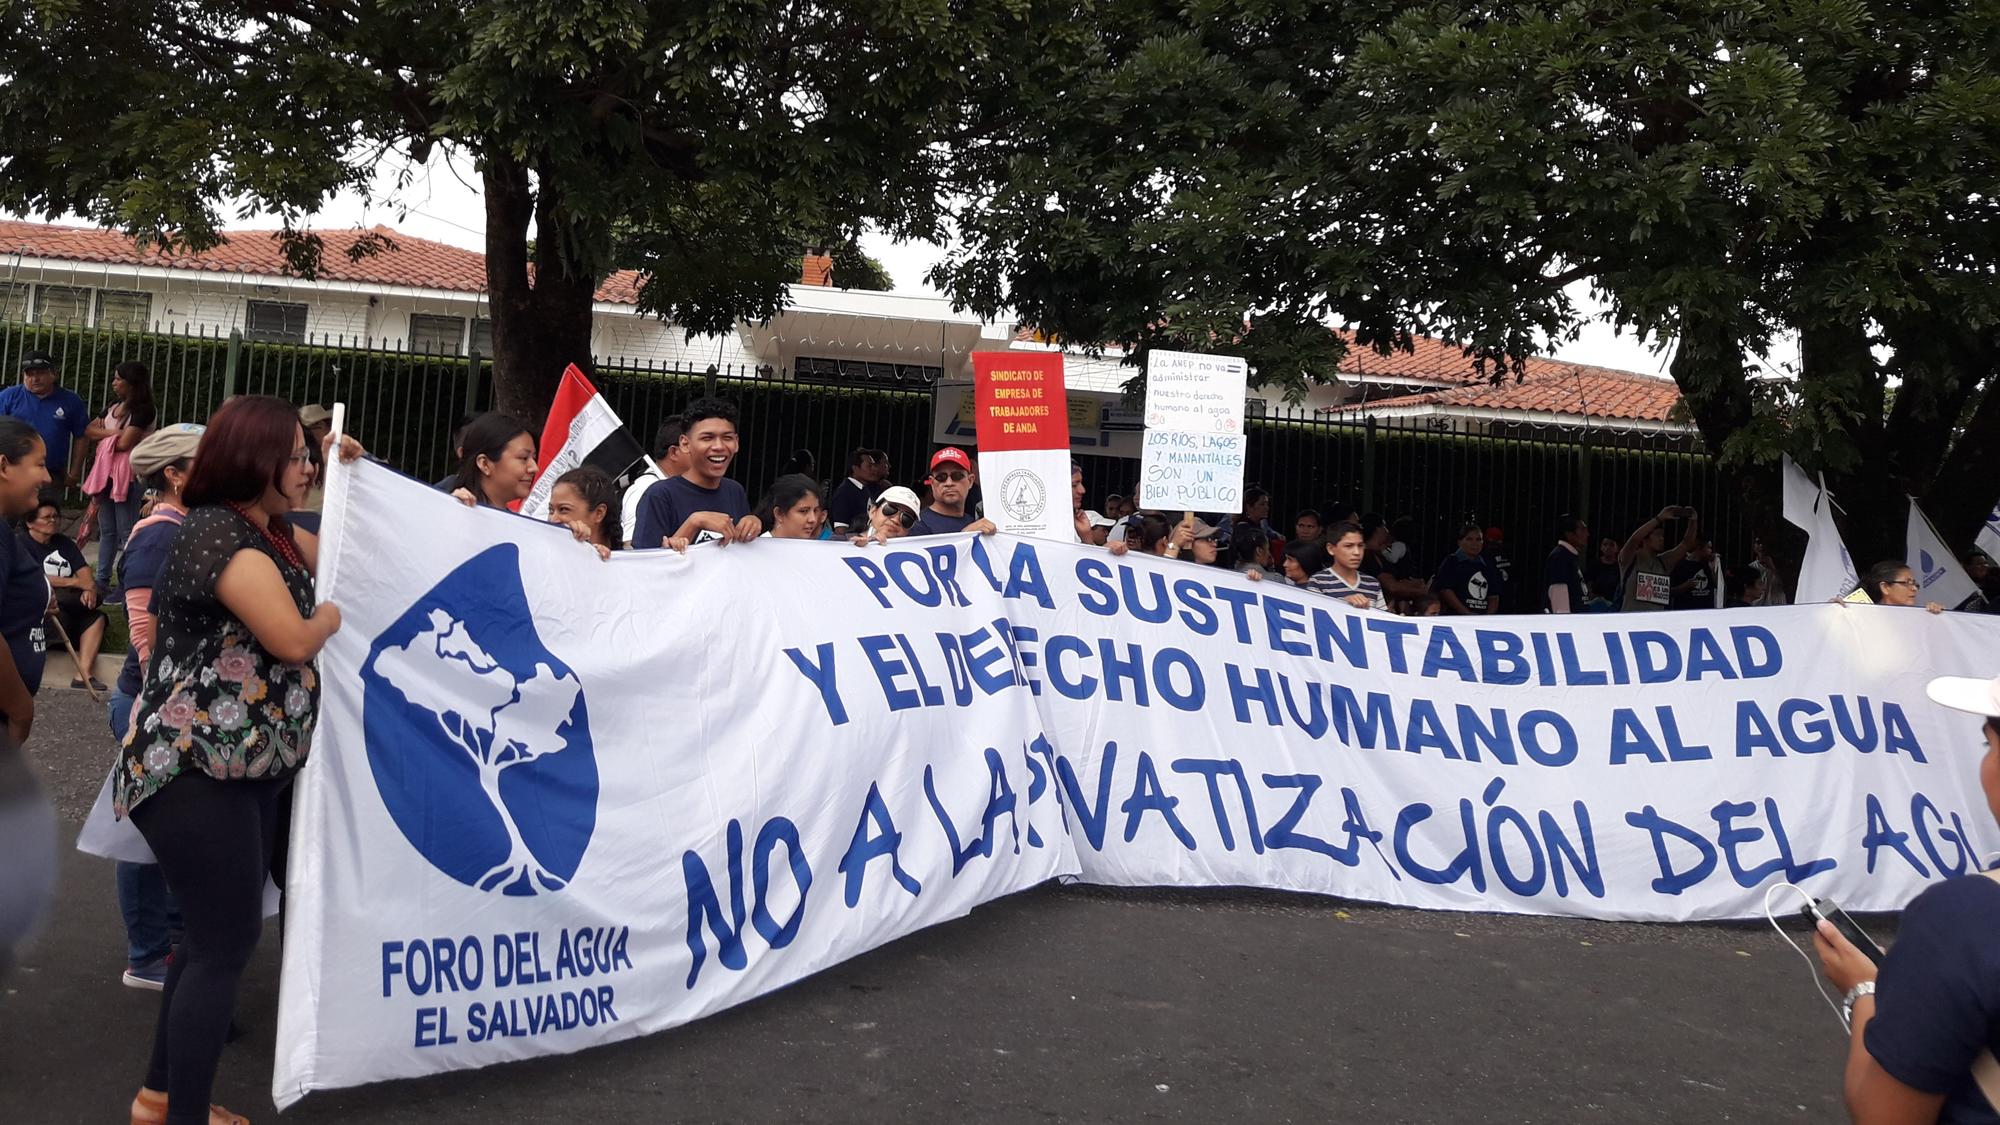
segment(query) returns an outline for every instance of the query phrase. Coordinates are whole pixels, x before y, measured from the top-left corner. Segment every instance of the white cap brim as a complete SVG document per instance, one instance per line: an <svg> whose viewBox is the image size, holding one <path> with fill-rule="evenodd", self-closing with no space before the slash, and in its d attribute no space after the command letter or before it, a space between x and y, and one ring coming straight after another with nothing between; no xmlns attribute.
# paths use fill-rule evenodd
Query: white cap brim
<svg viewBox="0 0 2000 1125"><path fill-rule="evenodd" d="M1933 678L1926 686L1926 693L1932 701L1949 708L1988 717L2000 717L2000 678L1990 680L1966 677L1947 677Z"/></svg>

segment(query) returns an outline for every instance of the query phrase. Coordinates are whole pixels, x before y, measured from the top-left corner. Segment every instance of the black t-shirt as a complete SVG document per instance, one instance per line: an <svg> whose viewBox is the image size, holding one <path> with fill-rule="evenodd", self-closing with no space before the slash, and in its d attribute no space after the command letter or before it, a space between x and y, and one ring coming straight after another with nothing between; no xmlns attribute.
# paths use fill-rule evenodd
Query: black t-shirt
<svg viewBox="0 0 2000 1125"><path fill-rule="evenodd" d="M933 508L927 507L920 515L915 525L910 529L909 534L915 536L959 533L982 517L968 510L964 515L955 516L939 512Z"/></svg>
<svg viewBox="0 0 2000 1125"><path fill-rule="evenodd" d="M1690 588L1671 594L1671 609L1702 609L1715 607L1713 566L1685 558L1673 568L1670 577L1671 584L1676 587L1692 579L1693 583Z"/></svg>
<svg viewBox="0 0 2000 1125"><path fill-rule="evenodd" d="M33 554L42 567L46 576L52 578L68 578L74 576L89 565L76 543L66 536L57 534L46 543L40 543L24 532L19 537L21 543L26 550Z"/></svg>
<svg viewBox="0 0 2000 1125"><path fill-rule="evenodd" d="M1591 596L1614 602L1619 598L1622 586L1622 575L1620 567L1615 561L1607 562L1597 559L1588 566L1586 573Z"/></svg>
<svg viewBox="0 0 2000 1125"><path fill-rule="evenodd" d="M1454 592L1470 612L1485 613L1491 599L1497 598L1501 585L1499 574L1484 556L1466 557L1457 551L1443 560L1431 585L1432 591L1440 594L1447 590ZM1448 614L1456 611L1447 602L1442 611Z"/></svg>
<svg viewBox="0 0 2000 1125"><path fill-rule="evenodd" d="M846 478L833 489L827 505L828 522L832 525L843 525L852 530L858 530L865 526L867 507L889 486L885 480L864 485L858 483L852 478Z"/></svg>
<svg viewBox="0 0 2000 1125"><path fill-rule="evenodd" d="M1569 612L1574 613L1582 612L1588 599L1580 572L1578 555L1566 545L1559 543L1549 555L1544 567L1544 590L1558 586L1567 587L1569 600Z"/></svg>
<svg viewBox="0 0 2000 1125"><path fill-rule="evenodd" d="M749 505L743 485L725 477L715 489L703 488L681 475L656 482L643 495L638 506L637 524L628 540L635 549L660 547L668 537L674 536L689 517L702 512L720 512L734 522L749 514ZM696 543L721 538L712 532L703 531L694 538Z"/></svg>
<svg viewBox="0 0 2000 1125"><path fill-rule="evenodd" d="M24 685L31 694L37 692L41 682L46 654L46 633L45 618L50 596L50 587L39 557L24 547L25 535L0 535L0 639L5 641Z"/></svg>
<svg viewBox="0 0 2000 1125"><path fill-rule="evenodd" d="M1863 1032L1866 1049L1890 1076L1918 1090L1949 1095L1938 1120L1953 1125L2000 1125L2000 1117L1990 1109L1969 1072L1980 1049L2000 1051L2000 941L2000 885L1982 875L1967 875L1932 885L1912 900L1901 916L1898 936L1882 964L1876 994L1876 1012Z"/></svg>
<svg viewBox="0 0 2000 1125"><path fill-rule="evenodd" d="M1511 594L1513 580L1511 558L1501 550L1490 549L1483 552L1481 556L1487 563L1497 577L1497 583L1494 593L1504 600Z"/></svg>

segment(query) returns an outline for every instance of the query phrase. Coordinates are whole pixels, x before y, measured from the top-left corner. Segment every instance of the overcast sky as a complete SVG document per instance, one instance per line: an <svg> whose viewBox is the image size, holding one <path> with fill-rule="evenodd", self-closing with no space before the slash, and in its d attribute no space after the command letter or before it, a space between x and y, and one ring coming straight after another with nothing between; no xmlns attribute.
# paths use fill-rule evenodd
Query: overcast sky
<svg viewBox="0 0 2000 1125"><path fill-rule="evenodd" d="M314 224L322 229L383 224L410 235L483 251L484 211L476 177L468 160L448 161L440 148L426 167L416 170L409 184L399 189L395 182L403 166L395 155L384 162L376 180L377 203L367 204L358 196L341 196L320 212ZM1615 335L1608 325L1592 323L1577 341L1557 347L1549 353L1558 359L1656 375L1666 373L1667 353L1657 353L1630 334ZM884 264L898 290L935 294L921 279L941 255L938 247L925 243L896 243L876 234L862 240L866 251ZM1581 307L1595 308L1581 285L1572 290Z"/></svg>

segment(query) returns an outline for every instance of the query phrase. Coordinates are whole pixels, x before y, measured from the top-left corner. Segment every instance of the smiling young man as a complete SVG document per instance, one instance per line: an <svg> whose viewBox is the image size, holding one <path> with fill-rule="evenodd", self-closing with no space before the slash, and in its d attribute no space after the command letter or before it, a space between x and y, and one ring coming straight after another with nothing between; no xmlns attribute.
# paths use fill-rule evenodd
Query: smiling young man
<svg viewBox="0 0 2000 1125"><path fill-rule="evenodd" d="M752 515L743 485L726 475L740 449L735 405L719 398L701 398L692 403L682 415L683 432L679 442L687 462L685 472L654 483L641 498L630 543L635 550L667 546L679 549L694 543L719 540L725 543L756 538L763 531L761 521Z"/></svg>
<svg viewBox="0 0 2000 1125"><path fill-rule="evenodd" d="M910 529L910 535L948 534L969 531L986 534L996 531L994 524L971 513L966 505L976 477L971 460L963 449L948 446L938 450L930 460L931 502L920 515L916 525Z"/></svg>

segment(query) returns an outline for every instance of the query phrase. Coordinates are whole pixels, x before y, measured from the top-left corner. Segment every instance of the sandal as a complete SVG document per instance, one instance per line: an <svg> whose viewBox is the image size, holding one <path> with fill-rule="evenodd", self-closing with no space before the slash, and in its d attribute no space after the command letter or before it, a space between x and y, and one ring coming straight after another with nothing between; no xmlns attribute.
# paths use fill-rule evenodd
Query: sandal
<svg viewBox="0 0 2000 1125"><path fill-rule="evenodd" d="M131 1104L131 1125L165 1125L168 1102L166 1093L142 1088ZM210 1105L209 1125L250 1125L249 1120L218 1105Z"/></svg>

